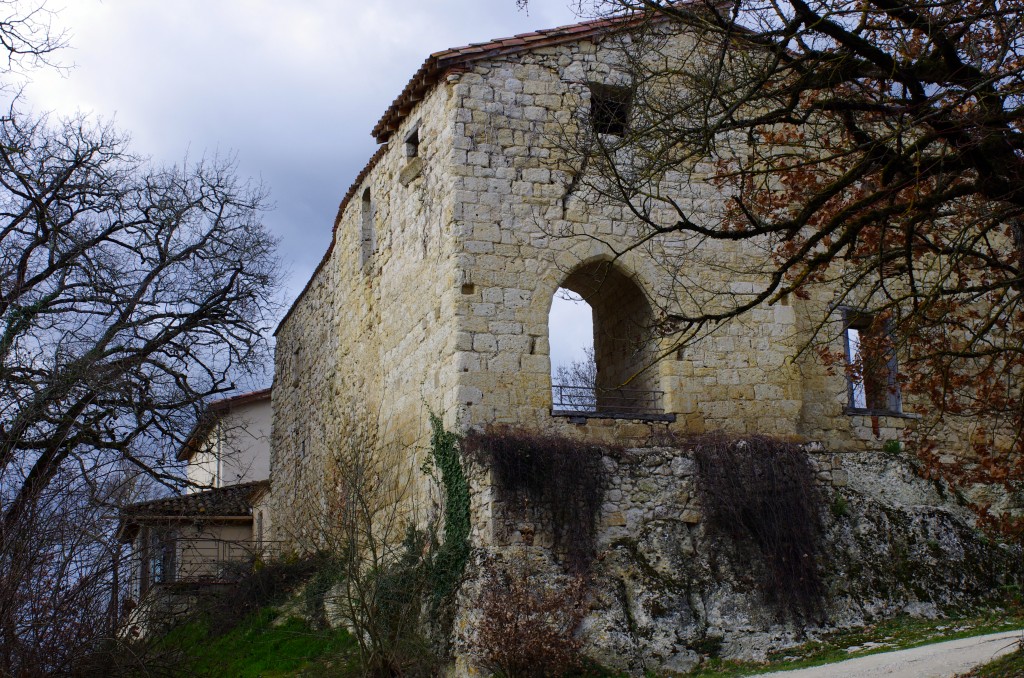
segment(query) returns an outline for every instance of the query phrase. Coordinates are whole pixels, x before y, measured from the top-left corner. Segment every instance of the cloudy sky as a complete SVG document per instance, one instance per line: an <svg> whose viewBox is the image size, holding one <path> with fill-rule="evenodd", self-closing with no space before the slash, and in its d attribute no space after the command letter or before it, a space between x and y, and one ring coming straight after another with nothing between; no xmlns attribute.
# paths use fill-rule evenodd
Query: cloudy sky
<svg viewBox="0 0 1024 678"><path fill-rule="evenodd" d="M289 274L285 281L284 300L289 305L307 280L328 245L332 221L341 197L376 147L370 129L429 53L450 47L578 21L572 0L531 0L528 13L517 9L515 0L390 0L384 3L349 0L175 0L171 2L140 2L136 0L75 0L60 8L61 0L50 0L48 6L59 11L55 23L68 32L70 46L56 57L69 68L64 74L49 70L33 71L25 94L35 111L85 112L114 122L132 135L134 151L166 164L216 153L236 155L240 174L260 180L269 188L275 208L267 217L268 226L281 237L281 254ZM568 315L556 333L572 337L565 344L577 344L590 332L585 315ZM553 361L564 360L567 347L556 346Z"/></svg>

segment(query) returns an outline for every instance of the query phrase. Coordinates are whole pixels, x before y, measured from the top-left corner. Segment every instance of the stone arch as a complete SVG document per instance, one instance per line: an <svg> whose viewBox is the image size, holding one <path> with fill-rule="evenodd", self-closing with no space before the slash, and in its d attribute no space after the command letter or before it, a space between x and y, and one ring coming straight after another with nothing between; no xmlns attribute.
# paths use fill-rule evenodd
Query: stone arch
<svg viewBox="0 0 1024 678"><path fill-rule="evenodd" d="M593 314L594 354L597 365L596 384L596 411L632 410L637 408L660 412L660 405L646 396L638 396L643 403L632 400L634 396L625 394L635 391L654 392L660 388L657 370L651 369L656 357L653 309L647 296L635 276L629 274L617 263L604 258L596 258L580 263L567 274L558 286L576 293L590 305ZM551 290L552 298L557 290Z"/></svg>

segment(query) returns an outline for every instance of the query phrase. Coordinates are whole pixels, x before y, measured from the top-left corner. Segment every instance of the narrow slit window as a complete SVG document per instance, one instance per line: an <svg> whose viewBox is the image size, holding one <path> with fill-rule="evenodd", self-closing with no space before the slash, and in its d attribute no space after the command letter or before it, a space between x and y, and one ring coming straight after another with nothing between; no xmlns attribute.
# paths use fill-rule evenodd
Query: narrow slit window
<svg viewBox="0 0 1024 678"><path fill-rule="evenodd" d="M628 129L629 116L632 102L632 94L629 88L595 83L589 85L591 93L591 120L594 131L598 134L605 134L623 137Z"/></svg>
<svg viewBox="0 0 1024 678"><path fill-rule="evenodd" d="M376 249L376 242L374 224L374 217L370 189L366 188L362 197L361 226L361 262L364 272L368 272L370 270L372 259Z"/></svg>

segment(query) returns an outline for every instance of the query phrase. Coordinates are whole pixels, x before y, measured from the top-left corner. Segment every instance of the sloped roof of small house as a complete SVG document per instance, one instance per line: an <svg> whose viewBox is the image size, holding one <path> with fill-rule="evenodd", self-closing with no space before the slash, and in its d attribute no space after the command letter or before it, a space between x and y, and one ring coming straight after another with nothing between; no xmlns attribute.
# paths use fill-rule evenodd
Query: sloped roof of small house
<svg viewBox="0 0 1024 678"><path fill-rule="evenodd" d="M255 503L269 490L270 480L260 480L251 482L135 503L121 509L121 519L117 534L123 539L130 539L138 525L145 523L156 523L186 519L237 518L250 517Z"/></svg>

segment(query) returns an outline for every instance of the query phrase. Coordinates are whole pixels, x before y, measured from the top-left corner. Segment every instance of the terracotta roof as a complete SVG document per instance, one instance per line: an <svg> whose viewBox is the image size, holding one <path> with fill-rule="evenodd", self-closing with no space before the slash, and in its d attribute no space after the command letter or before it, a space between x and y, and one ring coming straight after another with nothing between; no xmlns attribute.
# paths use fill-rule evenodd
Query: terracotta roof
<svg viewBox="0 0 1024 678"><path fill-rule="evenodd" d="M462 68L475 61L582 39L627 29L651 18L649 14L633 13L607 18L602 18L554 28L546 29L435 52L426 59L372 130L373 136L381 143L386 142L411 111L415 104L424 98L431 88L451 70Z"/></svg>
<svg viewBox="0 0 1024 678"><path fill-rule="evenodd" d="M272 388L267 388L250 392L229 396L209 403L209 411L222 411L229 410L234 407L271 398Z"/></svg>
<svg viewBox="0 0 1024 678"><path fill-rule="evenodd" d="M125 535L132 531L132 527L145 522L212 517L251 517L253 505L270 487L270 480L261 480L230 486L131 504L121 509L121 525L117 533Z"/></svg>

